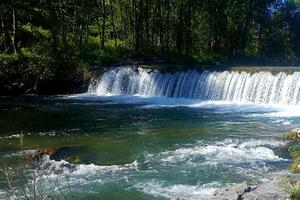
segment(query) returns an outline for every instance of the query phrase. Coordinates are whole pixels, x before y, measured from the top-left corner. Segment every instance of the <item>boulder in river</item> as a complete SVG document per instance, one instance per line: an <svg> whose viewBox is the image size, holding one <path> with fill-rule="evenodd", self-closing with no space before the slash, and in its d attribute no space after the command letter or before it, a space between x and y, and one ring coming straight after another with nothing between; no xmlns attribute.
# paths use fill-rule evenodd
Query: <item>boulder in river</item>
<svg viewBox="0 0 300 200"><path fill-rule="evenodd" d="M72 156L67 157L64 159L70 163L78 164L82 163L82 158L80 156L76 155L72 155Z"/></svg>
<svg viewBox="0 0 300 200"><path fill-rule="evenodd" d="M46 155L48 155L51 160L57 160L55 161L65 160L70 163L77 164L84 163L88 163L89 160L94 158L92 158L88 156L92 153L85 148L81 147L46 147L38 149L36 151L26 157L29 160L38 160L42 157ZM89 159L85 159L88 157Z"/></svg>
<svg viewBox="0 0 300 200"><path fill-rule="evenodd" d="M39 159L43 156L45 155L49 155L50 157L58 153L61 149L62 148L56 147L44 147L46 148L41 148L36 151L29 156L30 159Z"/></svg>

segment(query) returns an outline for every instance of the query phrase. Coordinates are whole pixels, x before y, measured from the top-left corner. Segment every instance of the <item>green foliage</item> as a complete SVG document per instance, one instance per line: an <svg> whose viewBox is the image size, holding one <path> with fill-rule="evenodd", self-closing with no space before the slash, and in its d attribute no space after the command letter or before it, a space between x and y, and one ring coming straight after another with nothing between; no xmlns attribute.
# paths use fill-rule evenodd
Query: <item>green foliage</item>
<svg viewBox="0 0 300 200"><path fill-rule="evenodd" d="M285 192L289 194L291 200L299 200L300 198L300 181L296 179L289 177L284 177L283 179L283 183Z"/></svg>
<svg viewBox="0 0 300 200"><path fill-rule="evenodd" d="M13 52L12 42L9 37L13 31L11 17L14 11L17 16L16 21L16 44L18 52L22 47L33 49L41 54L51 56L64 50L73 49L75 55L79 55L84 51L90 50L94 52L83 53L92 55L96 51L109 51L99 55L99 59L111 59L116 55L109 55L111 49L128 49L136 51L149 53L176 54L183 58L191 55L197 60L211 54L231 56L241 55L252 56L258 56L280 60L295 62L299 61L300 48L299 39L300 13L298 0L279 1L275 0L232 0L228 1L220 0L205 1L185 0L148 1L136 0L123 1L117 0L103 0L99 1L89 0L82 3L70 0L58 1L42 1L38 2L30 0L25 3L19 0L2 2L1 20L2 24L1 31L0 47L8 52ZM208 60L215 60L209 56Z"/></svg>
<svg viewBox="0 0 300 200"><path fill-rule="evenodd" d="M50 31L46 29L44 29L41 27L37 27L31 24L32 23L27 23L27 24L20 26L20 30L25 31L23 32L27 32L31 34L35 37L40 38L50 38L51 34L50 36Z"/></svg>
<svg viewBox="0 0 300 200"><path fill-rule="evenodd" d="M276 0L213 0L207 1L185 0L130 0L126 1L116 0L89 0L82 2L70 0L55 1L15 0L5 0L0 2L0 49L1 59L0 74L15 73L16 77L21 72L39 79L51 79L69 74L83 73L88 67L97 63L105 64L115 62L132 54L141 53L148 55L162 56L176 64L194 64L213 65L225 60L226 57L253 57L288 63L298 63L300 58L300 7L299 0L280 1Z"/></svg>
<svg viewBox="0 0 300 200"><path fill-rule="evenodd" d="M0 60L1 66L0 71L0 75L6 76L8 77L14 75L21 75L26 74L29 76L33 75L39 77L39 79L50 79L55 77L55 66L51 64L54 62L49 58L39 55L37 55L25 48L22 48L19 54L0 54Z"/></svg>
<svg viewBox="0 0 300 200"><path fill-rule="evenodd" d="M297 133L292 131L290 131L288 132L283 135L283 139L285 140L294 141L300 139Z"/></svg>
<svg viewBox="0 0 300 200"><path fill-rule="evenodd" d="M300 173L300 145L293 145L293 146L289 148L289 151L292 157L292 163L290 167L290 171L293 173Z"/></svg>
<svg viewBox="0 0 300 200"><path fill-rule="evenodd" d="M289 192L290 194L290 196L291 200L299 200L300 198L300 188L296 188L298 189L294 189Z"/></svg>
<svg viewBox="0 0 300 200"><path fill-rule="evenodd" d="M3 53L1 54L0 55L0 61L3 67L3 65L9 65L17 60L18 56L17 54L13 54Z"/></svg>

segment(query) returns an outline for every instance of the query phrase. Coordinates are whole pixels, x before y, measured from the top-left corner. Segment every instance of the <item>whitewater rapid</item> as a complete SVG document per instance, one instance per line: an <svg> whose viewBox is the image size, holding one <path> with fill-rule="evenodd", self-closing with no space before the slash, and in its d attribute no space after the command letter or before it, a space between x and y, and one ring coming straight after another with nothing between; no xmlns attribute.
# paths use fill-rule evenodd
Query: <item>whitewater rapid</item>
<svg viewBox="0 0 300 200"><path fill-rule="evenodd" d="M223 101L238 103L244 103L290 105L299 105L300 101L300 72L294 72L290 74L283 72L274 74L264 71L254 73L233 71L224 71L220 72L214 71L195 71L197 70L180 71L173 73L164 73L157 71L129 66L125 67L111 68L105 72L99 77L93 80L90 85L88 91L89 94L95 94L100 96L121 95L136 95L150 97L160 97L194 99L200 100Z"/></svg>
<svg viewBox="0 0 300 200"><path fill-rule="evenodd" d="M213 141L198 141L192 144L188 144L184 147L166 150L157 154L147 153L141 158L130 163L121 165L72 164L64 160L57 161L49 159L49 156L44 156L41 161L39 168L34 171L41 177L36 181L43 181L43 190L52 190L58 186L58 181L60 190L67 191L69 187L76 188L79 184L84 187L77 190L78 194L83 193L87 190L94 191L96 187L119 182L126 185L130 185L128 189L132 191L136 190L150 195L154 197L164 197L169 199L178 197L192 199L207 199L218 188L226 186L219 180L208 183L202 182L200 178L198 184L183 184L160 180L155 174L160 170L168 172L170 168L178 170L178 174L185 174L191 171L200 171L213 170L215 174L220 170L218 166L222 165L224 171L219 172L220 176L226 176L226 173L234 174L251 178L258 176L263 178L263 175L272 171L272 163L288 162L289 161L275 154L272 148L279 148L285 145L285 142L279 140L267 139L260 139L228 139ZM152 178L146 180L137 178L144 176ZM23 150L18 153L23 156ZM9 156L15 156L15 154L10 154ZM34 184L29 182L28 185Z"/></svg>

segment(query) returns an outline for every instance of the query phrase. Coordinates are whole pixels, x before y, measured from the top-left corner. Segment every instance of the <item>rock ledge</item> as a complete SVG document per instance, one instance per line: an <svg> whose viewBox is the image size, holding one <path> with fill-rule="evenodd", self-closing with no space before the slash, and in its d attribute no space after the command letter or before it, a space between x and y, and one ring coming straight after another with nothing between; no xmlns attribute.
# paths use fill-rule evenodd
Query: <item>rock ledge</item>
<svg viewBox="0 0 300 200"><path fill-rule="evenodd" d="M287 200L289 199L289 195L283 190L283 181L278 178L274 178L274 179L264 182L255 182L249 183L245 182L241 184L238 184L228 188L217 190L213 196L214 197L208 198L211 200Z"/></svg>

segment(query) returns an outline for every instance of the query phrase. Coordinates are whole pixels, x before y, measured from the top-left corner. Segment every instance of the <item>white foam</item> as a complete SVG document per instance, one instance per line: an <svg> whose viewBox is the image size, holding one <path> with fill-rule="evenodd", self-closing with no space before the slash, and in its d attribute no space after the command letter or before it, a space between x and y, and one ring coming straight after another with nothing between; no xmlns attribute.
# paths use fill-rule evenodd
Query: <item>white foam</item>
<svg viewBox="0 0 300 200"><path fill-rule="evenodd" d="M293 120L287 120L281 119L277 119L273 121L274 123L278 124L287 125L291 125L293 122Z"/></svg>
<svg viewBox="0 0 300 200"><path fill-rule="evenodd" d="M138 189L138 190L156 197L164 197L169 199L174 198L174 199L179 198L198 199L206 199L213 194L216 189L221 186L216 182L214 183L205 184L193 185L177 184L173 185L169 185L166 183L160 183L156 181L152 180L146 183L139 183L134 186L134 188Z"/></svg>
<svg viewBox="0 0 300 200"><path fill-rule="evenodd" d="M266 140L259 140L252 139L248 140L244 142L239 145L240 148L253 147L261 146L266 145L274 147L282 146L286 144L286 142L281 140L270 139Z"/></svg>
<svg viewBox="0 0 300 200"><path fill-rule="evenodd" d="M281 158L274 153L272 149L268 148L268 146L277 146L284 145L284 142L272 140L249 140L241 143L237 140L226 139L225 140L210 144L206 144L200 143L195 146L176 149L177 150L162 152L159 156L162 162L172 163L176 163L184 161L186 162L188 161L193 162L193 160L198 158L199 156L205 158L205 164L236 163L240 163L247 162L249 163L257 161L275 161L286 160Z"/></svg>
<svg viewBox="0 0 300 200"><path fill-rule="evenodd" d="M138 171L138 165L137 161L128 164L120 165L109 165L105 166L92 164L72 164L64 160L58 161L50 160L49 156L43 156L42 161L38 167L38 168L30 170L26 173L31 175L37 177L37 181L42 181L42 185L45 190L53 191L53 186L58 187L62 190L66 189L67 191L70 186L78 187L78 185L88 185L85 189L83 187L81 192L86 193L86 189L95 184L97 185L106 183L117 182L125 177L126 179L126 174L137 173ZM34 184L30 178L28 184ZM88 192L94 192L93 188L92 190ZM80 189L81 190L79 187L78 193Z"/></svg>
<svg viewBox="0 0 300 200"><path fill-rule="evenodd" d="M136 95L102 96L98 96L94 94L83 94L74 96L69 96L66 98L86 99L94 101L103 101L102 104L126 104L139 105L140 108L147 108L151 109L167 107L184 107L198 109L213 109L213 113L245 113L249 117L262 117L275 118L274 122L277 123L277 122L283 125L289 125L293 122L291 120L287 121L286 118L296 117L300 117L300 106L298 105L270 104L261 104L249 103L226 101L218 101L190 99L180 98L156 97L152 97Z"/></svg>
<svg viewBox="0 0 300 200"><path fill-rule="evenodd" d="M142 106L146 108L159 107L170 107L187 106L191 105L195 103L201 102L200 100L196 100L181 98L156 97L145 96L141 95L109 95L101 96L95 94L83 93L85 94L72 95L64 97L64 98L69 99L86 100L93 101L104 101L100 104L104 105L115 104L135 104L144 105Z"/></svg>
<svg viewBox="0 0 300 200"><path fill-rule="evenodd" d="M300 82L299 84L300 73L296 72L289 74L282 72L275 74L263 71L252 73L247 72L227 71L218 72L214 71L199 71L193 70L183 71L179 71L175 73L162 73L155 71L151 71L131 66L107 69L100 77L93 80L90 84L88 92L92 94L105 95L130 95L155 96L181 98L209 100L221 100L242 103L273 104L298 105L300 100L299 96Z"/></svg>
<svg viewBox="0 0 300 200"><path fill-rule="evenodd" d="M110 165L104 166L92 164L72 164L64 160L59 161L51 160L50 160L49 156L44 156L41 168L42 170L47 172L48 176L50 174L55 174L59 172L64 174L73 175L78 175L82 176L99 174L110 173L115 173L123 171L133 170L138 171L138 165L137 161L134 161L133 163L121 165Z"/></svg>
<svg viewBox="0 0 300 200"><path fill-rule="evenodd" d="M72 173L74 174L87 175L85 174L105 173L109 172L112 173L116 173L122 171L133 170L138 171L138 165L137 161L134 161L133 163L122 165L117 165L101 166L93 164L85 165L81 164L77 166L77 169Z"/></svg>
<svg viewBox="0 0 300 200"><path fill-rule="evenodd" d="M226 113L227 112L243 112L260 113L254 115L275 116L278 112L278 116L295 116L300 116L300 114L295 113L295 112L291 115L291 111L296 109L300 111L300 106L294 106L289 110L290 106L273 104L261 104L249 103L226 101L218 101L193 99L179 98L157 97L153 97L137 95L122 95L104 96L100 96L93 94L82 94L63 97L66 98L71 99L95 101L102 101L101 105L116 104L128 104L139 105L143 108L150 108L173 107L184 107L195 108L218 109L218 111ZM287 113L284 115L279 113Z"/></svg>
<svg viewBox="0 0 300 200"><path fill-rule="evenodd" d="M276 111L278 112L273 112L265 114L265 116L276 117L286 118L291 117L300 117L300 106L279 106L280 110Z"/></svg>
<svg viewBox="0 0 300 200"><path fill-rule="evenodd" d="M25 135L21 134L12 134L14 135L5 136L4 138L8 139L21 138Z"/></svg>

